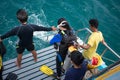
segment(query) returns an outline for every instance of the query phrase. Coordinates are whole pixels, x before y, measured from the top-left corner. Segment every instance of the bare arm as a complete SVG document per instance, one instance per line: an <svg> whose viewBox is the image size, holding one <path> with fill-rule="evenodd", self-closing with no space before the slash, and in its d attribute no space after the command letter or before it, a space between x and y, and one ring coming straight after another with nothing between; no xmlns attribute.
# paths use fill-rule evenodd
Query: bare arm
<svg viewBox="0 0 120 80"><path fill-rule="evenodd" d="M80 47L87 50L88 49L91 47L88 43L87 45L79 45L79 47Z"/></svg>
<svg viewBox="0 0 120 80"><path fill-rule="evenodd" d="M58 29L53 26L51 27L53 31L54 31Z"/></svg>
<svg viewBox="0 0 120 80"><path fill-rule="evenodd" d="M102 44L107 45L107 44L104 39L100 42L102 42Z"/></svg>

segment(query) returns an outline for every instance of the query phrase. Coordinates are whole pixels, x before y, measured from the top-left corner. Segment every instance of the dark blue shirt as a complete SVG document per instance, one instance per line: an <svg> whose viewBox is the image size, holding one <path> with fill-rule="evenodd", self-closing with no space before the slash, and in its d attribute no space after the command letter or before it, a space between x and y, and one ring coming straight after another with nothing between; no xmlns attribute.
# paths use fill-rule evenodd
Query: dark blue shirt
<svg viewBox="0 0 120 80"><path fill-rule="evenodd" d="M87 71L87 62L84 61L81 66L81 68L75 68L73 67L69 68L65 75L65 79L63 80L82 80L84 76L86 71Z"/></svg>

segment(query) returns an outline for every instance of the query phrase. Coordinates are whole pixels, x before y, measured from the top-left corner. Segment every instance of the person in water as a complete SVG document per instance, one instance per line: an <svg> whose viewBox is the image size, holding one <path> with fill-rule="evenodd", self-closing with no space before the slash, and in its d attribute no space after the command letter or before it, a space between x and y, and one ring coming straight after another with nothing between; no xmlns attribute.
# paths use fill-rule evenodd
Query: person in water
<svg viewBox="0 0 120 80"><path fill-rule="evenodd" d="M2 40L11 36L15 36L14 35L18 36L19 40L18 45L17 43L16 49L18 54L16 62L15 61L16 65L20 68L21 67L22 55L25 49L26 49L32 53L35 63L37 60L37 54L34 47L33 42L33 32L36 31L50 31L54 30L53 31L57 29L54 27L54 26L50 28L45 28L47 27L40 26L33 24L29 24L27 23L28 17L28 16L27 12L23 9L19 9L16 14L17 16L18 21L22 24L21 25L14 28L6 33L0 37L0 41L2 41Z"/></svg>

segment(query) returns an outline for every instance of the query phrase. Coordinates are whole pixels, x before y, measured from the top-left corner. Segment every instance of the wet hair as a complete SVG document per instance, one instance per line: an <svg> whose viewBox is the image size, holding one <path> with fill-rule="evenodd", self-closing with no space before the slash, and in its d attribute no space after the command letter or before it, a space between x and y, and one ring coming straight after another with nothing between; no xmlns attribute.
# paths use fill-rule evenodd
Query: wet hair
<svg viewBox="0 0 120 80"><path fill-rule="evenodd" d="M93 27L98 28L98 24L99 24L97 19L91 19L90 21L89 19L89 24Z"/></svg>
<svg viewBox="0 0 120 80"><path fill-rule="evenodd" d="M59 25L62 21L66 21L66 19L64 18L59 18L57 24Z"/></svg>
<svg viewBox="0 0 120 80"><path fill-rule="evenodd" d="M81 52L77 51L73 51L70 56L71 60L74 64L78 66L81 65L84 59L84 58Z"/></svg>
<svg viewBox="0 0 120 80"><path fill-rule="evenodd" d="M57 20L59 21L57 22L59 26L60 26L67 29L67 30L71 30L71 28L69 24L66 20L65 18L61 18Z"/></svg>
<svg viewBox="0 0 120 80"><path fill-rule="evenodd" d="M21 23L27 22L28 16L27 12L23 9L19 9L16 13L18 21L19 19Z"/></svg>

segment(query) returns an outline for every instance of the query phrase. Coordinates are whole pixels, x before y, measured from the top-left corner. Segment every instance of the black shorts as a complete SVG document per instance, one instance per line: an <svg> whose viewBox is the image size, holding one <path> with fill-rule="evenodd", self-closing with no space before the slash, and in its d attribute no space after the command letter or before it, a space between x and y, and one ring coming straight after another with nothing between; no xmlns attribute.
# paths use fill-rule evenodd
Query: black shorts
<svg viewBox="0 0 120 80"><path fill-rule="evenodd" d="M16 50L18 54L19 54L23 53L26 48L29 52L30 51L34 50L34 44L32 44L28 46L24 46L16 45Z"/></svg>

